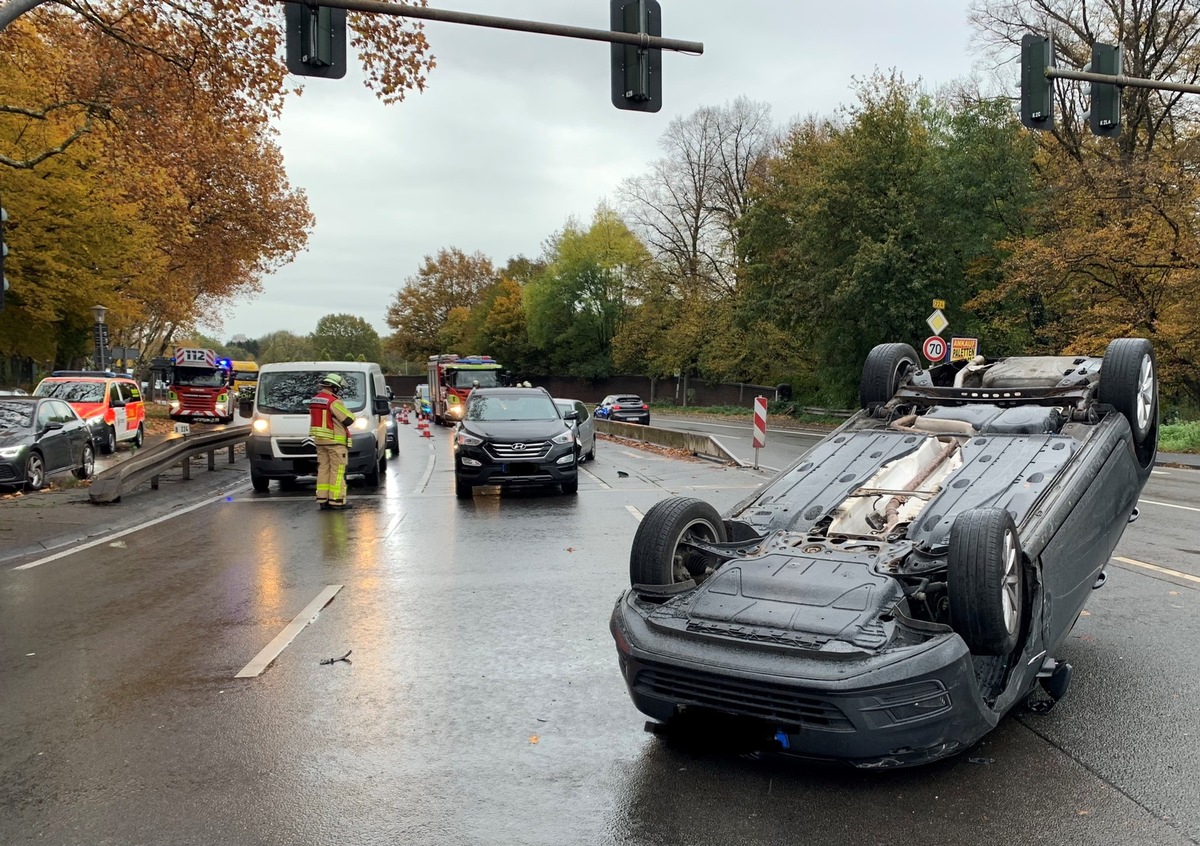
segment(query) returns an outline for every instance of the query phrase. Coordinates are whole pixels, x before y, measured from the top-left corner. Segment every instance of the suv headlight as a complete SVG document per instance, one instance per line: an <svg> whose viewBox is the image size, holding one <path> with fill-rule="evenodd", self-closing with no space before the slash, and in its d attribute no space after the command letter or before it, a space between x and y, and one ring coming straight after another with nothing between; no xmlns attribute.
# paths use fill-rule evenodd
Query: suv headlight
<svg viewBox="0 0 1200 846"><path fill-rule="evenodd" d="M575 441L575 437L572 431L568 430L557 436L551 439L552 443L560 445L573 443Z"/></svg>
<svg viewBox="0 0 1200 846"><path fill-rule="evenodd" d="M463 446L478 446L483 443L483 439L470 434L464 431L459 431L455 437L456 444Z"/></svg>

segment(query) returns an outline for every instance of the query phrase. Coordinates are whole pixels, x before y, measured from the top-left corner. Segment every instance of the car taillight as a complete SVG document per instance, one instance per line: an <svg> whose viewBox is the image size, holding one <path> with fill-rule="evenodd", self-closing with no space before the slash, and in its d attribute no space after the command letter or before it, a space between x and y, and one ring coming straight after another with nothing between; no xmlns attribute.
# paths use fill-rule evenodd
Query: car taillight
<svg viewBox="0 0 1200 846"><path fill-rule="evenodd" d="M615 405L615 403L612 407L612 411L621 410L621 406L619 405Z"/></svg>
<svg viewBox="0 0 1200 846"><path fill-rule="evenodd" d="M644 410L648 410L648 405L644 403L643 402L642 409Z"/></svg>

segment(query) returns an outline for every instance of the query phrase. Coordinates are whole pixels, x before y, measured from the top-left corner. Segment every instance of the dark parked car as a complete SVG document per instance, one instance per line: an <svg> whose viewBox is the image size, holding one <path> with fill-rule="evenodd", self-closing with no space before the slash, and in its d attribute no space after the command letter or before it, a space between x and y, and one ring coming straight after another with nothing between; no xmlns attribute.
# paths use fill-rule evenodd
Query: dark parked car
<svg viewBox="0 0 1200 846"><path fill-rule="evenodd" d="M35 491L43 487L49 475L70 471L79 479L86 479L94 473L94 447L88 426L67 403L56 399L11 396L0 398L0 486L11 488L25 488Z"/></svg>
<svg viewBox="0 0 1200 846"><path fill-rule="evenodd" d="M1158 432L1158 387L1154 354L1148 340L1113 340L1102 359L1082 356L978 358L921 370L911 346L887 343L872 350L861 375L861 411L723 517L702 500L674 497L649 508L636 533L630 559L632 587L619 598L610 621L621 668L636 708L657 720L685 725L694 713L723 715L760 738L759 748L871 767L915 765L967 750L1026 696L1043 711L1064 695L1073 670L1057 654L1093 590L1104 585L1107 562L1127 523L1137 518L1137 500L1154 464Z"/></svg>
<svg viewBox="0 0 1200 846"><path fill-rule="evenodd" d="M470 498L476 485L500 485L509 487L559 484L564 494L576 494L578 489L576 441L572 427L574 412L561 416L548 392L541 388L474 388L467 401L465 415L456 428L454 440L456 495L460 498Z"/></svg>
<svg viewBox="0 0 1200 846"><path fill-rule="evenodd" d="M596 409L595 416L600 419L606 419L618 422L637 423L649 426L650 416L649 407L638 395L607 395Z"/></svg>

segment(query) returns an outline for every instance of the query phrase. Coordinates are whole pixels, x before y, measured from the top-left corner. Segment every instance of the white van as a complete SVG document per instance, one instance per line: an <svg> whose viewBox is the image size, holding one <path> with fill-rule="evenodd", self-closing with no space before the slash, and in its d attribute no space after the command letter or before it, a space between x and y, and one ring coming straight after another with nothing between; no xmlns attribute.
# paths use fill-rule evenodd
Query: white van
<svg viewBox="0 0 1200 846"><path fill-rule="evenodd" d="M248 399L240 411L251 419L252 433L246 444L252 483L256 491L267 491L270 479L277 479L283 487L291 487L299 476L315 476L317 469L315 444L309 434L309 401L319 392L321 379L331 373L339 373L345 381L341 399L356 419L352 427L346 475L361 474L370 487L377 487L386 468L386 425L390 407L383 375L379 364L347 361L266 363L260 367L252 410Z"/></svg>

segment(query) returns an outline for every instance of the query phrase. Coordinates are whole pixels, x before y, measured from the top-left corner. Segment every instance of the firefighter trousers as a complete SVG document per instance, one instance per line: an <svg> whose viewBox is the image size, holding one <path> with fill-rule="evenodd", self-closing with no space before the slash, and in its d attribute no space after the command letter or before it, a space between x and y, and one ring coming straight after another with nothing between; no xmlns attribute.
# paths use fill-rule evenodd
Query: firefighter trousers
<svg viewBox="0 0 1200 846"><path fill-rule="evenodd" d="M344 505L346 494L346 482L345 473L348 460L348 448L345 444L325 443L318 443L316 447L318 466L316 496L318 503L326 504L336 507Z"/></svg>

